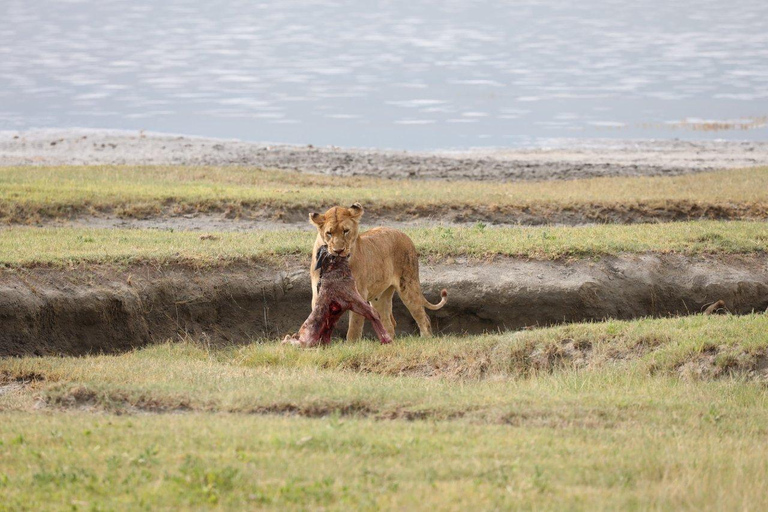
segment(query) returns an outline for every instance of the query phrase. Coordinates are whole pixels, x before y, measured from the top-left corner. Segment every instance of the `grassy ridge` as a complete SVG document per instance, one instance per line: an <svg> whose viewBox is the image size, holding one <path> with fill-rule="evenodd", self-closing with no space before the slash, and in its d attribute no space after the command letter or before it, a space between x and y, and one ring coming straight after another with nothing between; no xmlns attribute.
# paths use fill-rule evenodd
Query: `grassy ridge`
<svg viewBox="0 0 768 512"><path fill-rule="evenodd" d="M533 183L501 183L409 181L397 181L358 177L345 178L235 167L168 167L93 166L89 167L21 167L0 169L0 219L15 221L38 217L70 216L74 213L109 212L127 216L155 215L169 209L173 212L238 210L242 208L272 207L309 210L360 201L372 211L395 208L422 207L481 206L485 208L526 207L545 204L550 207L613 206L628 208L639 205L651 210L677 204L694 204L730 208L739 205L762 211L768 209L768 167L668 177L615 177Z"/></svg>
<svg viewBox="0 0 768 512"><path fill-rule="evenodd" d="M737 374L758 377L768 346L768 314L734 317L692 317L578 324L509 334L432 339L404 338L387 347L370 342L338 343L324 350L300 350L271 342L236 348L209 350L193 344L165 344L121 355L80 358L25 358L0 360L0 374L7 380L34 378L36 393L55 405L83 401L112 411L135 407L164 410L185 409L233 412L270 412L291 411L310 415L335 411L387 417L426 415L440 420L460 416L491 422L502 421L505 409L521 406L519 391L534 382L516 379L563 371L582 372L562 374L596 385L594 400L612 400L606 392L620 373L641 386L649 376L678 376L682 374L700 378ZM553 388L549 399L560 400L567 396ZM13 408L2 396L0 407Z"/></svg>
<svg viewBox="0 0 768 512"><path fill-rule="evenodd" d="M539 259L554 259L564 257L585 257L648 252L696 254L714 253L729 254L764 253L768 248L768 223L743 221L726 222L712 221L699 221L686 223L584 226L578 227L543 227L487 228L481 224L466 228L442 227L406 230L423 256L459 256L482 257L501 255ZM204 240L199 233L149 230L53 228L14 227L0 230L0 265L59 264L81 262L185 262L214 265L237 261L309 254L315 235L312 231L295 231L232 233L217 233Z"/></svg>
<svg viewBox="0 0 768 512"><path fill-rule="evenodd" d="M18 387L0 395L0 486L4 495L0 510L34 510L50 504L64 508L192 508L205 504L236 509L257 507L355 509L434 507L438 509L494 508L539 509L763 509L768 503L763 484L767 477L768 390L727 360L765 356L768 345L768 316L756 315L741 317L702 317L584 324L495 336L400 340L392 347L366 342L305 351L272 343L212 350L192 343L158 345L118 356L7 359L0 361L0 381ZM681 366L710 358L727 371L719 379L679 378ZM132 415L136 409L187 412L167 415ZM126 415L92 414L91 410L130 413ZM582 355L558 353L574 346Z"/></svg>

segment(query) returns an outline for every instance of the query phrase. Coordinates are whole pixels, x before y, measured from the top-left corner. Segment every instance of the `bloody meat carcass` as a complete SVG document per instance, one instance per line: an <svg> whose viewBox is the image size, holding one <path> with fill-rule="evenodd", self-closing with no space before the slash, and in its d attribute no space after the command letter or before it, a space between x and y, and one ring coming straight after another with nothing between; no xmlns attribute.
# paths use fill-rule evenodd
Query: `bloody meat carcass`
<svg viewBox="0 0 768 512"><path fill-rule="evenodd" d="M348 257L336 256L329 253L326 246L322 246L318 249L316 269L320 269L321 277L318 284L319 290L315 307L297 334L286 336L283 342L305 347L313 347L319 344L329 344L333 329L343 313L350 310L370 320L382 344L392 343L392 339L384 327L376 310L368 303L364 299L357 290L349 264Z"/></svg>

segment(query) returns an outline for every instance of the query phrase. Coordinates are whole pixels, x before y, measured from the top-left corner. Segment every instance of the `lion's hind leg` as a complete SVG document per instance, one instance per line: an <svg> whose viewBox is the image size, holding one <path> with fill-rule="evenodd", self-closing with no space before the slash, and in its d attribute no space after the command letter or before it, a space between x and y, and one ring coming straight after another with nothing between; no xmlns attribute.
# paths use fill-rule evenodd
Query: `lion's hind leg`
<svg viewBox="0 0 768 512"><path fill-rule="evenodd" d="M405 281L401 280L401 287L398 292L401 299L418 325L422 337L428 337L432 336L431 324L430 320L425 311L423 295L418 281L414 280L410 281Z"/></svg>

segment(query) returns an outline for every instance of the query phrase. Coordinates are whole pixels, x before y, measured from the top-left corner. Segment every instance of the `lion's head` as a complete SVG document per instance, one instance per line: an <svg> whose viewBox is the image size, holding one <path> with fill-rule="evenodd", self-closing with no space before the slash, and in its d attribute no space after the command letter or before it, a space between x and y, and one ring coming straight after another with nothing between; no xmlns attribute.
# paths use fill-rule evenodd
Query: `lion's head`
<svg viewBox="0 0 768 512"><path fill-rule="evenodd" d="M343 256L349 256L353 250L358 237L359 227L359 221L363 214L363 207L359 202L347 207L332 207L323 214L310 212L309 219L316 227L321 238L332 254Z"/></svg>

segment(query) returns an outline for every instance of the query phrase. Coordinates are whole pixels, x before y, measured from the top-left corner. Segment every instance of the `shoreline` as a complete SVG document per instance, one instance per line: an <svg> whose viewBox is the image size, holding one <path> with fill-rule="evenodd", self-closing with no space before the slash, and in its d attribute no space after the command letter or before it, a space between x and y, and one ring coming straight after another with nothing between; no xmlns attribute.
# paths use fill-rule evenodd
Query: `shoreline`
<svg viewBox="0 0 768 512"><path fill-rule="evenodd" d="M576 179L603 176L667 176L723 169L768 165L768 142L749 141L617 140L563 140L561 146L522 149L506 148L478 148L466 150L440 150L427 152L282 145L180 135L169 135L146 132L78 129L74 128L21 131L0 131L0 167L54 165L145 165L244 166L296 170L309 173L344 176L373 176L394 179L509 181Z"/></svg>

